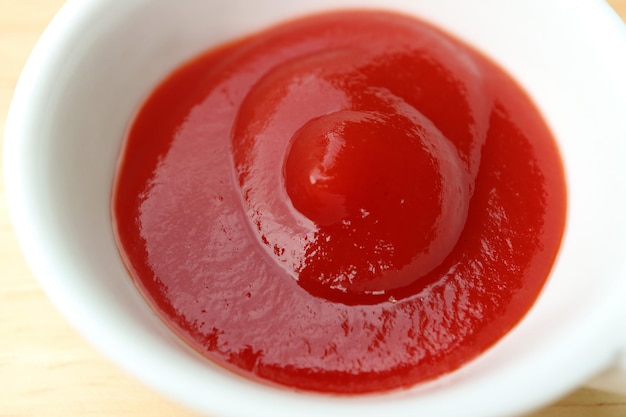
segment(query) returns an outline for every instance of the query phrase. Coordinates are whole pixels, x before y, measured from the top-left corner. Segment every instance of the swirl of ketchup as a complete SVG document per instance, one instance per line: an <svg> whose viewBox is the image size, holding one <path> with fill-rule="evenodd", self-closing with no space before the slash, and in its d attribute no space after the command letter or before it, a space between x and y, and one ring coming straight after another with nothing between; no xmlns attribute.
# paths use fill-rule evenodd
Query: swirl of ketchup
<svg viewBox="0 0 626 417"><path fill-rule="evenodd" d="M454 70L440 65L450 60L448 46L443 40L424 38L434 52L423 59L419 43L408 50L393 48L396 38L385 44L369 43L367 49L352 47L317 51L273 67L253 85L240 106L232 135L235 163L249 216L261 239L290 271L301 286L315 295L346 303L369 303L413 293L421 278L440 264L454 248L467 219L469 203L480 163L480 149L484 142L491 99L479 72L470 66L452 65ZM417 74L428 74L428 84L439 88L424 88L418 80L412 85L403 85L404 72L385 74L386 67L395 61L408 61ZM420 108L431 114L438 123L444 117L456 126L444 134ZM433 104L442 101L442 94L452 104L445 115L433 112ZM279 198L267 198L274 193Z"/></svg>

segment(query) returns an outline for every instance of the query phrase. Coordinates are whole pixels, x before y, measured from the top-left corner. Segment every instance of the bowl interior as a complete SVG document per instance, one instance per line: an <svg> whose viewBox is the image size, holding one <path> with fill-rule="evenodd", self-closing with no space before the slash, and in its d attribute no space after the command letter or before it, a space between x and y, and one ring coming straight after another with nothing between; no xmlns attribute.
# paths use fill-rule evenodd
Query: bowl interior
<svg viewBox="0 0 626 417"><path fill-rule="evenodd" d="M282 406L271 411L275 415L292 415L294 405L303 416L358 408L363 416L393 411L399 415L416 414L416 410L454 416L461 406L471 415L494 415L530 407L568 389L608 362L615 348L613 312L616 297L626 295L623 279L626 227L622 214L626 211L626 191L624 170L626 123L617 111L626 107L626 41L623 31L604 3L588 1L569 9L554 2L533 1L502 4L490 1L329 1L304 2L278 1L270 8L252 1L215 2L200 0L178 2L144 1L118 3L113 9L107 1L69 2L41 40L28 65L17 90L7 129L7 189L17 232L32 268L61 310L83 333L106 353L144 381L201 410L228 415L253 415L281 400ZM212 45L258 30L276 21L322 9L365 6L409 12L431 21L490 55L520 81L541 109L559 142L569 183L567 233L554 271L540 299L522 323L486 354L456 373L406 392L352 399L293 393L245 381L196 356L164 327L138 295L119 257L111 229L110 193L120 145L134 112L154 86L176 66ZM607 343L595 343L594 335ZM492 403L483 402L488 392Z"/></svg>

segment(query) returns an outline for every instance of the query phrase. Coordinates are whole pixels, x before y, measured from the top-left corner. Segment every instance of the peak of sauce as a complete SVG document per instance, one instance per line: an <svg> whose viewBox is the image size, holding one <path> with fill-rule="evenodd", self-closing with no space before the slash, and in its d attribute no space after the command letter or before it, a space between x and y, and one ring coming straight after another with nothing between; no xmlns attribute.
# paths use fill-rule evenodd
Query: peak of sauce
<svg viewBox="0 0 626 417"><path fill-rule="evenodd" d="M299 389L348 394L407 387L457 369L495 343L523 317L544 285L559 247L565 216L565 185L557 147L539 112L514 80L484 56L428 24L406 16L376 11L350 11L306 17L209 51L180 67L155 89L134 119L123 149L113 197L113 213L120 250L138 287L163 320L190 345L215 362L251 378Z"/></svg>

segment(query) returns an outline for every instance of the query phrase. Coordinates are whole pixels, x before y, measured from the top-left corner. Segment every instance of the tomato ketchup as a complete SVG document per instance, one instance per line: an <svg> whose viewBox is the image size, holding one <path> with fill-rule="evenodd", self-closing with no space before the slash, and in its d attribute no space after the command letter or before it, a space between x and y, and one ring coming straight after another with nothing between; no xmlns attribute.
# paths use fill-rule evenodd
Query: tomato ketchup
<svg viewBox="0 0 626 417"><path fill-rule="evenodd" d="M211 360L248 378L297 389L344 394L366 393L408 387L455 370L489 348L517 324L533 304L547 278L558 251L565 223L566 189L558 148L539 111L518 84L503 70L480 53L438 29L414 18L381 11L342 11L298 19L203 53L172 72L146 99L128 130L115 180L112 211L119 248L135 284L164 322L192 347Z"/></svg>

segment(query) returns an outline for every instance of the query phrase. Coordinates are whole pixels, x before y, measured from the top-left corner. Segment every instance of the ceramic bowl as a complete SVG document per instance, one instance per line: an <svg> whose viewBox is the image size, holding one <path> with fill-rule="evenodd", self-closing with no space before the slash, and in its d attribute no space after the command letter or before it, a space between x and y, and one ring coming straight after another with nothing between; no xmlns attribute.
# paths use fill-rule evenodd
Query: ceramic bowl
<svg viewBox="0 0 626 417"><path fill-rule="evenodd" d="M257 2L253 0L138 0L114 2L107 0L69 0L48 28L31 55L18 84L7 124L4 155L6 186L10 212L23 253L42 285L68 320L110 359L153 388L194 409L213 416L254 417L261 415L284 416L450 416L481 417L513 415L546 404L609 367L624 366L626 346L626 164L626 28L604 1L582 0L575 2L534 0L511 2L487 0L410 0L334 0ZM515 77L535 101L555 135L564 160L568 190L568 211L565 237L553 273L534 307L519 325L491 349L466 366L440 379L398 392L349 397L304 393L263 385L232 374L193 353L159 321L136 290L120 258L112 231L110 204L112 183L120 146L132 117L148 93L174 68L203 50L290 18L324 10L356 7L394 10L423 18L485 53Z"/></svg>

